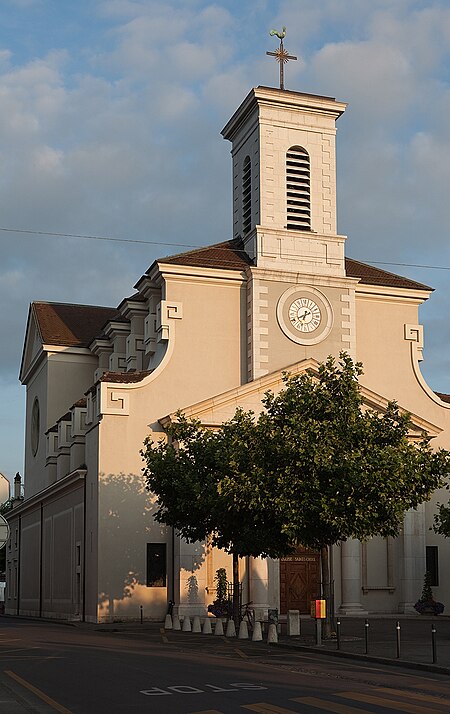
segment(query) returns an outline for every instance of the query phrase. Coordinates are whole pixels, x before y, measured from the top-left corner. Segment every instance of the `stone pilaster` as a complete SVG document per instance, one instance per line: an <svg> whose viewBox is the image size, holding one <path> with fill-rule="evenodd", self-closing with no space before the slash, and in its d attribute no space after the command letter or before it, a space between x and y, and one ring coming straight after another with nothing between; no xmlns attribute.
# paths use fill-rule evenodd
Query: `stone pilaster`
<svg viewBox="0 0 450 714"><path fill-rule="evenodd" d="M338 612L347 615L363 615L368 613L363 608L361 602L362 587L361 576L361 543L355 539L349 539L341 543L341 568L342 590L342 602Z"/></svg>

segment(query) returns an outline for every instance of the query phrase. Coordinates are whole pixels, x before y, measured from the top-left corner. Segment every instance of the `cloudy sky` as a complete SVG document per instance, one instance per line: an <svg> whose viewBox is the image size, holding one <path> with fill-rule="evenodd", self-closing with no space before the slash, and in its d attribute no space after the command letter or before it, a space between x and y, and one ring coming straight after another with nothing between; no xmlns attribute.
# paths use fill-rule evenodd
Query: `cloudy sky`
<svg viewBox="0 0 450 714"><path fill-rule="evenodd" d="M228 146L219 132L252 85L277 85L278 65L264 53L277 45L269 30L287 25L286 49L302 59L287 66L286 88L333 96L350 104L338 127L338 183L339 231L349 236L346 254L430 284L437 289L420 314L426 330L424 373L433 389L450 392L450 195L450 6L447 0L241 0L211 3L204 0L2 0L0 7L0 259L1 341L0 470L10 477L23 466L23 390L17 379L29 301L34 299L115 306L155 258L181 250L172 244L203 245L228 239L231 231L231 165ZM145 241L149 244L50 236L52 232ZM431 266L413 268L392 263Z"/></svg>

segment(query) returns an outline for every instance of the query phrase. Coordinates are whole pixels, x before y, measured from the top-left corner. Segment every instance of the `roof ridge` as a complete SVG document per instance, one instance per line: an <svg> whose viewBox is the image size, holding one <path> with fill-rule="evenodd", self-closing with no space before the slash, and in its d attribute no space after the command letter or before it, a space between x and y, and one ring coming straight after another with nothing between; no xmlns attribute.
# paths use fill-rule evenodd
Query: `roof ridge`
<svg viewBox="0 0 450 714"><path fill-rule="evenodd" d="M79 307L83 308L84 307L92 309L92 308L110 310L117 310L117 308L112 306L101 305L97 305L81 303L76 303L45 300L33 300L32 303L33 305L37 304L48 305L58 305L72 307Z"/></svg>

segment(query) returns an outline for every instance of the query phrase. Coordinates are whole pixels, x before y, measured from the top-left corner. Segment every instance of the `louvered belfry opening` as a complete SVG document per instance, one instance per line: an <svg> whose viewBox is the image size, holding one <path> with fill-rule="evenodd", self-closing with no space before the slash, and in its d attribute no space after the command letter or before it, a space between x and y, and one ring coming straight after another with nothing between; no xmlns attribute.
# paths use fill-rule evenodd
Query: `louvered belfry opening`
<svg viewBox="0 0 450 714"><path fill-rule="evenodd" d="M243 221L243 232L244 236L251 228L251 161L249 156L247 156L244 161L243 166L242 189L242 199Z"/></svg>
<svg viewBox="0 0 450 714"><path fill-rule="evenodd" d="M299 146L294 146L289 149L286 155L287 208L287 229L308 231L311 230L310 175L310 161L308 152L303 148Z"/></svg>

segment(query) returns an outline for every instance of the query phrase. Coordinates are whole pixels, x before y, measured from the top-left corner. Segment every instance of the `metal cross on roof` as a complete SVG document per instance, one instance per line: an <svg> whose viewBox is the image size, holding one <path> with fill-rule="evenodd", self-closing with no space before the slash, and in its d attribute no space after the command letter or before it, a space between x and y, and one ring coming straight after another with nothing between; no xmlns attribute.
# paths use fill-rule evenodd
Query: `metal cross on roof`
<svg viewBox="0 0 450 714"><path fill-rule="evenodd" d="M283 27L281 33L275 30L271 30L270 33L271 36L277 36L280 40L280 46L275 52L271 52L267 51L266 54L272 56L276 57L279 64L280 76L280 89L284 90L284 64L291 60L295 60L299 59L295 56L287 54L289 53L284 49L283 40L286 34L286 27Z"/></svg>

